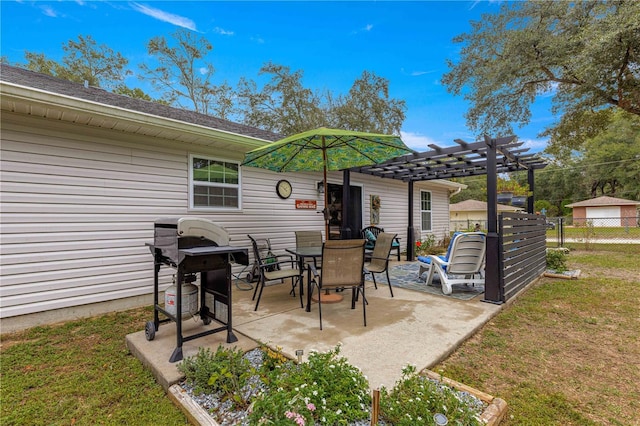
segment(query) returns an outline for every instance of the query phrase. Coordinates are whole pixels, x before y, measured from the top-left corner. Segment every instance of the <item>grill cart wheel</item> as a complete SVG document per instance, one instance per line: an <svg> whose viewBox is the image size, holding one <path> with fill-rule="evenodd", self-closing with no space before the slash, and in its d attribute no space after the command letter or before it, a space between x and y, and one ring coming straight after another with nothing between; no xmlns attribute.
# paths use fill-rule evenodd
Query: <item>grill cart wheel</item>
<svg viewBox="0 0 640 426"><path fill-rule="evenodd" d="M205 325L209 325L211 322L211 318L207 317L203 317L205 318L202 318L204 326Z"/></svg>
<svg viewBox="0 0 640 426"><path fill-rule="evenodd" d="M145 334L146 340L150 341L154 340L155 336L156 329L155 326L154 321L149 321L146 323L145 330Z"/></svg>

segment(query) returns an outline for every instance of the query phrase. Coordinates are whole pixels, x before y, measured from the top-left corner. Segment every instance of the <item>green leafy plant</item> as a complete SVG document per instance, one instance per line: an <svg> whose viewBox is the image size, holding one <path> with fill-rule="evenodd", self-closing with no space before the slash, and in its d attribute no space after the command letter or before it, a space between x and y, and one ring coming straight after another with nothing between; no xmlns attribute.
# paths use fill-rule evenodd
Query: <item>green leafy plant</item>
<svg viewBox="0 0 640 426"><path fill-rule="evenodd" d="M325 353L314 352L310 354L307 362L299 364L289 361L268 373L269 377L268 390L259 395L253 406L250 416L251 424L294 424L301 425L314 423L336 425L369 418L370 399L368 382L360 370L349 364L345 358L339 356L340 345Z"/></svg>
<svg viewBox="0 0 640 426"><path fill-rule="evenodd" d="M219 394L222 400L231 400L240 407L249 404L242 399L242 389L247 385L249 380L255 373L248 360L244 358L242 350L238 349L230 349L219 346L214 354L209 348L199 348L197 355L186 358L178 366L178 370L185 375L185 380L194 387L195 392Z"/></svg>
<svg viewBox="0 0 640 426"><path fill-rule="evenodd" d="M568 255L568 251L563 249L552 249L550 248L546 250L546 265L547 269L553 270L560 273L564 272L568 270L567 263Z"/></svg>
<svg viewBox="0 0 640 426"><path fill-rule="evenodd" d="M484 408L483 404L464 392L460 392L448 386L430 379L424 376L417 374L415 366L408 366L403 369L401 378L390 391L386 387L381 388L380 409L381 418L386 422L396 426L431 425L435 424L434 416L437 412L446 416L450 424L470 425L481 425L480 416Z"/></svg>
<svg viewBox="0 0 640 426"><path fill-rule="evenodd" d="M432 233L425 238L421 240L416 241L416 255L421 255L434 254L433 252L437 247L435 236Z"/></svg>

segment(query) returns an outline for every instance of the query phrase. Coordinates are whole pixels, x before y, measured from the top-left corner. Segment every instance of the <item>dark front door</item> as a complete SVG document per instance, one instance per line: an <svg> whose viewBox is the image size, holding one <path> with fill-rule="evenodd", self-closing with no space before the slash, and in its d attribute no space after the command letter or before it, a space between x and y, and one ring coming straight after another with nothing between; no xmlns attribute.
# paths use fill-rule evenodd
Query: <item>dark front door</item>
<svg viewBox="0 0 640 426"><path fill-rule="evenodd" d="M355 238L359 237L359 232L362 227L362 188L358 186L350 186L349 190L348 211L347 223L343 223L343 189L342 185L332 184L328 184L329 197L328 198L330 239L341 239L341 231L347 226L350 231L350 238ZM343 237L349 238L348 234Z"/></svg>

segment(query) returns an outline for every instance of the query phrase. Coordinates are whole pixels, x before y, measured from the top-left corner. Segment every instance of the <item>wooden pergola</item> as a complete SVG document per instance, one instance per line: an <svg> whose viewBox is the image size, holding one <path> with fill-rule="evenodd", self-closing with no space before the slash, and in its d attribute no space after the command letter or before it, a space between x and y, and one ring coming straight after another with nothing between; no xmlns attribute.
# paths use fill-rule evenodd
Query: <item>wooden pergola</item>
<svg viewBox="0 0 640 426"><path fill-rule="evenodd" d="M546 167L546 162L536 154L528 153L529 148L522 148L523 142L517 141L516 135L497 138L485 137L483 141L469 143L459 139L455 140L456 145L449 147L441 147L434 144L430 145L430 151L405 155L376 165L354 168L344 172L344 187L349 188L349 172L355 172L408 182L408 199L407 260L415 260L415 237L413 204L414 182L485 175L487 176L487 216L488 221L486 275L485 300L499 302L499 289L491 284L497 281L500 264L498 257L499 245L497 206L497 174L526 170L530 191L534 191L534 171ZM533 195L527 198L527 212L533 213ZM351 230L346 230L347 236ZM344 195L348 196L348 189Z"/></svg>

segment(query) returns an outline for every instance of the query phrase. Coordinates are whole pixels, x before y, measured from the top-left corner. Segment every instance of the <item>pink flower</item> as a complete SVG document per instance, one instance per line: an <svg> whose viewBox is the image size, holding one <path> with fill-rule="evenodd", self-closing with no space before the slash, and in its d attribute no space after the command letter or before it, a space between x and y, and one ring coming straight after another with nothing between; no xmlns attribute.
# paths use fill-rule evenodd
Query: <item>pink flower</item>
<svg viewBox="0 0 640 426"><path fill-rule="evenodd" d="M314 404L312 403L308 403L307 405L307 409L309 409L311 411L315 411L316 408Z"/></svg>

